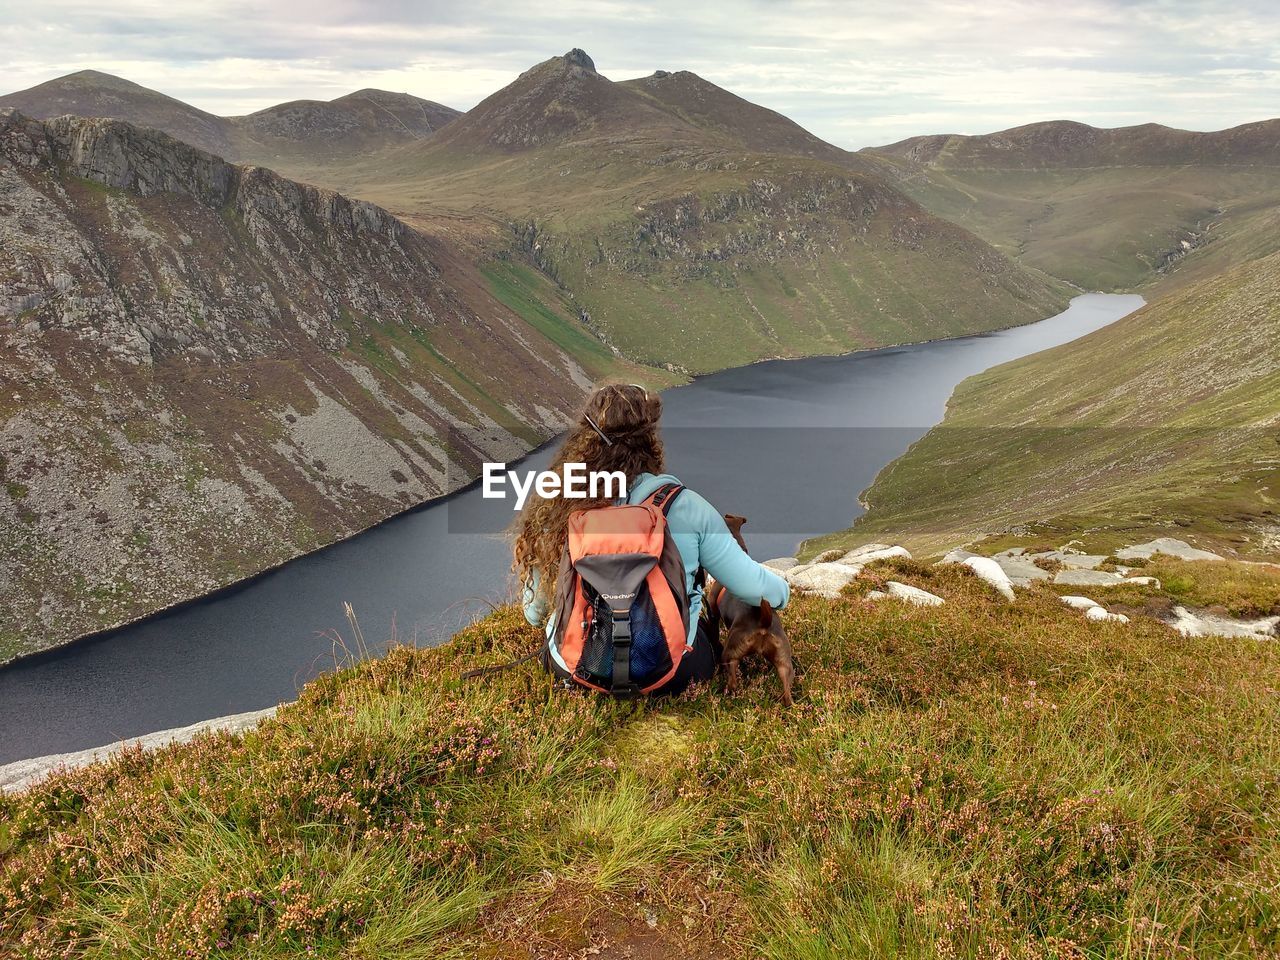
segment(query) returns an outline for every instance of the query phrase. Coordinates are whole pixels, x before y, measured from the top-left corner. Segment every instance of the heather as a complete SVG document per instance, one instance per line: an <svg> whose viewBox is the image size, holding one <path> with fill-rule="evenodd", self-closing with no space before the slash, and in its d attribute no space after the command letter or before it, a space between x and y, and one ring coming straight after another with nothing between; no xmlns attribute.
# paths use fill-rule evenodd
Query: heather
<svg viewBox="0 0 1280 960"><path fill-rule="evenodd" d="M1280 957L1280 654L1272 641L1183 637L1135 611L1133 624L1088 623L1041 584L1008 604L963 570L896 561L871 568L835 601L798 597L786 614L803 674L796 708L780 708L775 677L759 668L740 697L700 689L675 702L634 706L560 692L530 663L482 680L461 681L462 671L525 653L537 640L514 609L502 609L438 649L397 648L315 681L277 719L242 737L220 735L55 776L23 795L0 798L0 941L14 957L773 957ZM1174 588L1229 607L1237 584L1260 590L1255 572L1238 578L1192 570ZM946 597L945 607L917 608L862 596L891 577Z"/></svg>

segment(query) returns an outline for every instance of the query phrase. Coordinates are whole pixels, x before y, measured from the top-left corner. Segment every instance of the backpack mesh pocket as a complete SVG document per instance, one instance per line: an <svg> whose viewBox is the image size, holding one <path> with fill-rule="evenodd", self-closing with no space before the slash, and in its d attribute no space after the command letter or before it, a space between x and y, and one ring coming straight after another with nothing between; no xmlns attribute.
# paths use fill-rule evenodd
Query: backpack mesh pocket
<svg viewBox="0 0 1280 960"><path fill-rule="evenodd" d="M672 660L660 620L647 585L643 585L630 608L631 646L629 662L632 681L638 687L647 686L657 681L672 668ZM613 643L612 638L612 614L608 605L588 583L581 586L591 604L592 615L576 673L606 690L612 686Z"/></svg>
<svg viewBox="0 0 1280 960"><path fill-rule="evenodd" d="M632 677L637 686L644 687L660 679L672 666L670 653L658 614L646 584L639 592L632 606L630 618L632 637L630 664Z"/></svg>

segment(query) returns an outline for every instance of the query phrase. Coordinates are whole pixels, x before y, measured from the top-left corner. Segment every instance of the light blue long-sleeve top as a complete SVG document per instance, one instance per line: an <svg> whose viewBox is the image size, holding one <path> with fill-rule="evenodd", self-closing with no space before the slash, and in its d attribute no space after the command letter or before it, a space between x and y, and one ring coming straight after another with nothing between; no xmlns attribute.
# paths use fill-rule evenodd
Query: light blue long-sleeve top
<svg viewBox="0 0 1280 960"><path fill-rule="evenodd" d="M762 598L778 609L785 607L790 595L789 584L775 572L753 560L741 547L728 529L722 515L707 501L694 491L686 488L681 491L672 505L667 516L668 528L682 559L690 602L690 617L687 646L692 646L703 601L702 591L694 585L699 566L732 594L749 603L758 604ZM554 613L548 616L549 600L542 595L536 581L524 585L522 601L526 618L534 626L545 620L548 637L554 632ZM639 505L664 484L681 482L672 475L643 473L632 480L626 502Z"/></svg>

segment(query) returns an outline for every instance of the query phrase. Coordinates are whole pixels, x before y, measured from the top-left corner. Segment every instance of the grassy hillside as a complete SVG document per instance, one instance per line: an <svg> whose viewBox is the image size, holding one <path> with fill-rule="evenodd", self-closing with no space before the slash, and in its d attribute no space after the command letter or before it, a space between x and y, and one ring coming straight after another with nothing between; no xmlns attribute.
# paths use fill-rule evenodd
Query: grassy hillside
<svg viewBox="0 0 1280 960"><path fill-rule="evenodd" d="M1221 248L1223 257L1244 257L1261 243L1269 253L1280 247L1274 231L1254 231L1250 221L1259 210L1280 208L1280 121L1268 121L1214 133L1194 133L1149 125L1107 131L1068 122L1035 124L991 135L923 137L861 153L880 160L897 185L932 212L970 229L1019 262L1091 290L1127 290L1180 271Z"/></svg>
<svg viewBox="0 0 1280 960"><path fill-rule="evenodd" d="M1078 341L989 370L962 383L952 397L944 421L881 473L864 497L871 509L850 531L816 542L811 549L893 533L927 549L1012 529L1047 538L1076 529L1090 530L1103 548L1118 535L1166 534L1172 526L1226 550L1259 557L1280 555L1280 304L1280 254L1273 254L1176 290L1134 314Z"/></svg>
<svg viewBox="0 0 1280 960"><path fill-rule="evenodd" d="M802 699L790 713L776 705L776 680L759 672L740 698L699 690L671 704L633 707L558 691L530 664L480 682L460 682L461 670L506 660L537 642L515 610L503 610L434 651L402 650L314 682L272 722L240 738L224 735L55 776L24 795L0 797L0 940L36 957L607 957L721 958L1264 957L1280 952L1278 805L1280 651L1273 642L1183 638L1141 616L1132 625L1090 624L1041 585L1009 605L962 571L901 562L877 568L836 602L799 598L785 614L804 670ZM946 607L918 609L860 599L887 576L945 595Z"/></svg>
<svg viewBox="0 0 1280 960"><path fill-rule="evenodd" d="M1066 286L1017 266L972 234L930 214L885 181L870 161L822 142L790 121L683 71L615 84L599 74L581 50L539 64L427 140L324 170L324 182L388 207L424 230L466 233L481 250L525 257L572 297L588 327L629 358L699 373L768 356L825 353L988 330L1044 317L1065 304Z"/></svg>

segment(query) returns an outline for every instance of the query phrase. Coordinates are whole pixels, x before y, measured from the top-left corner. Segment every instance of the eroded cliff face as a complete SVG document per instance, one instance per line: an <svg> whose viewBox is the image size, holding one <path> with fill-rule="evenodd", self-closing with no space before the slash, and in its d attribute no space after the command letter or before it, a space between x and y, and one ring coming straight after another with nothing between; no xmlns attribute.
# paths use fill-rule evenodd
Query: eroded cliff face
<svg viewBox="0 0 1280 960"><path fill-rule="evenodd" d="M112 120L65 118L40 123L11 112L0 118L0 660L118 623L241 578L461 485L483 459L508 459L557 431L592 379L577 363L491 296L471 265L376 206L283 179L266 169L235 166L153 131Z"/></svg>

